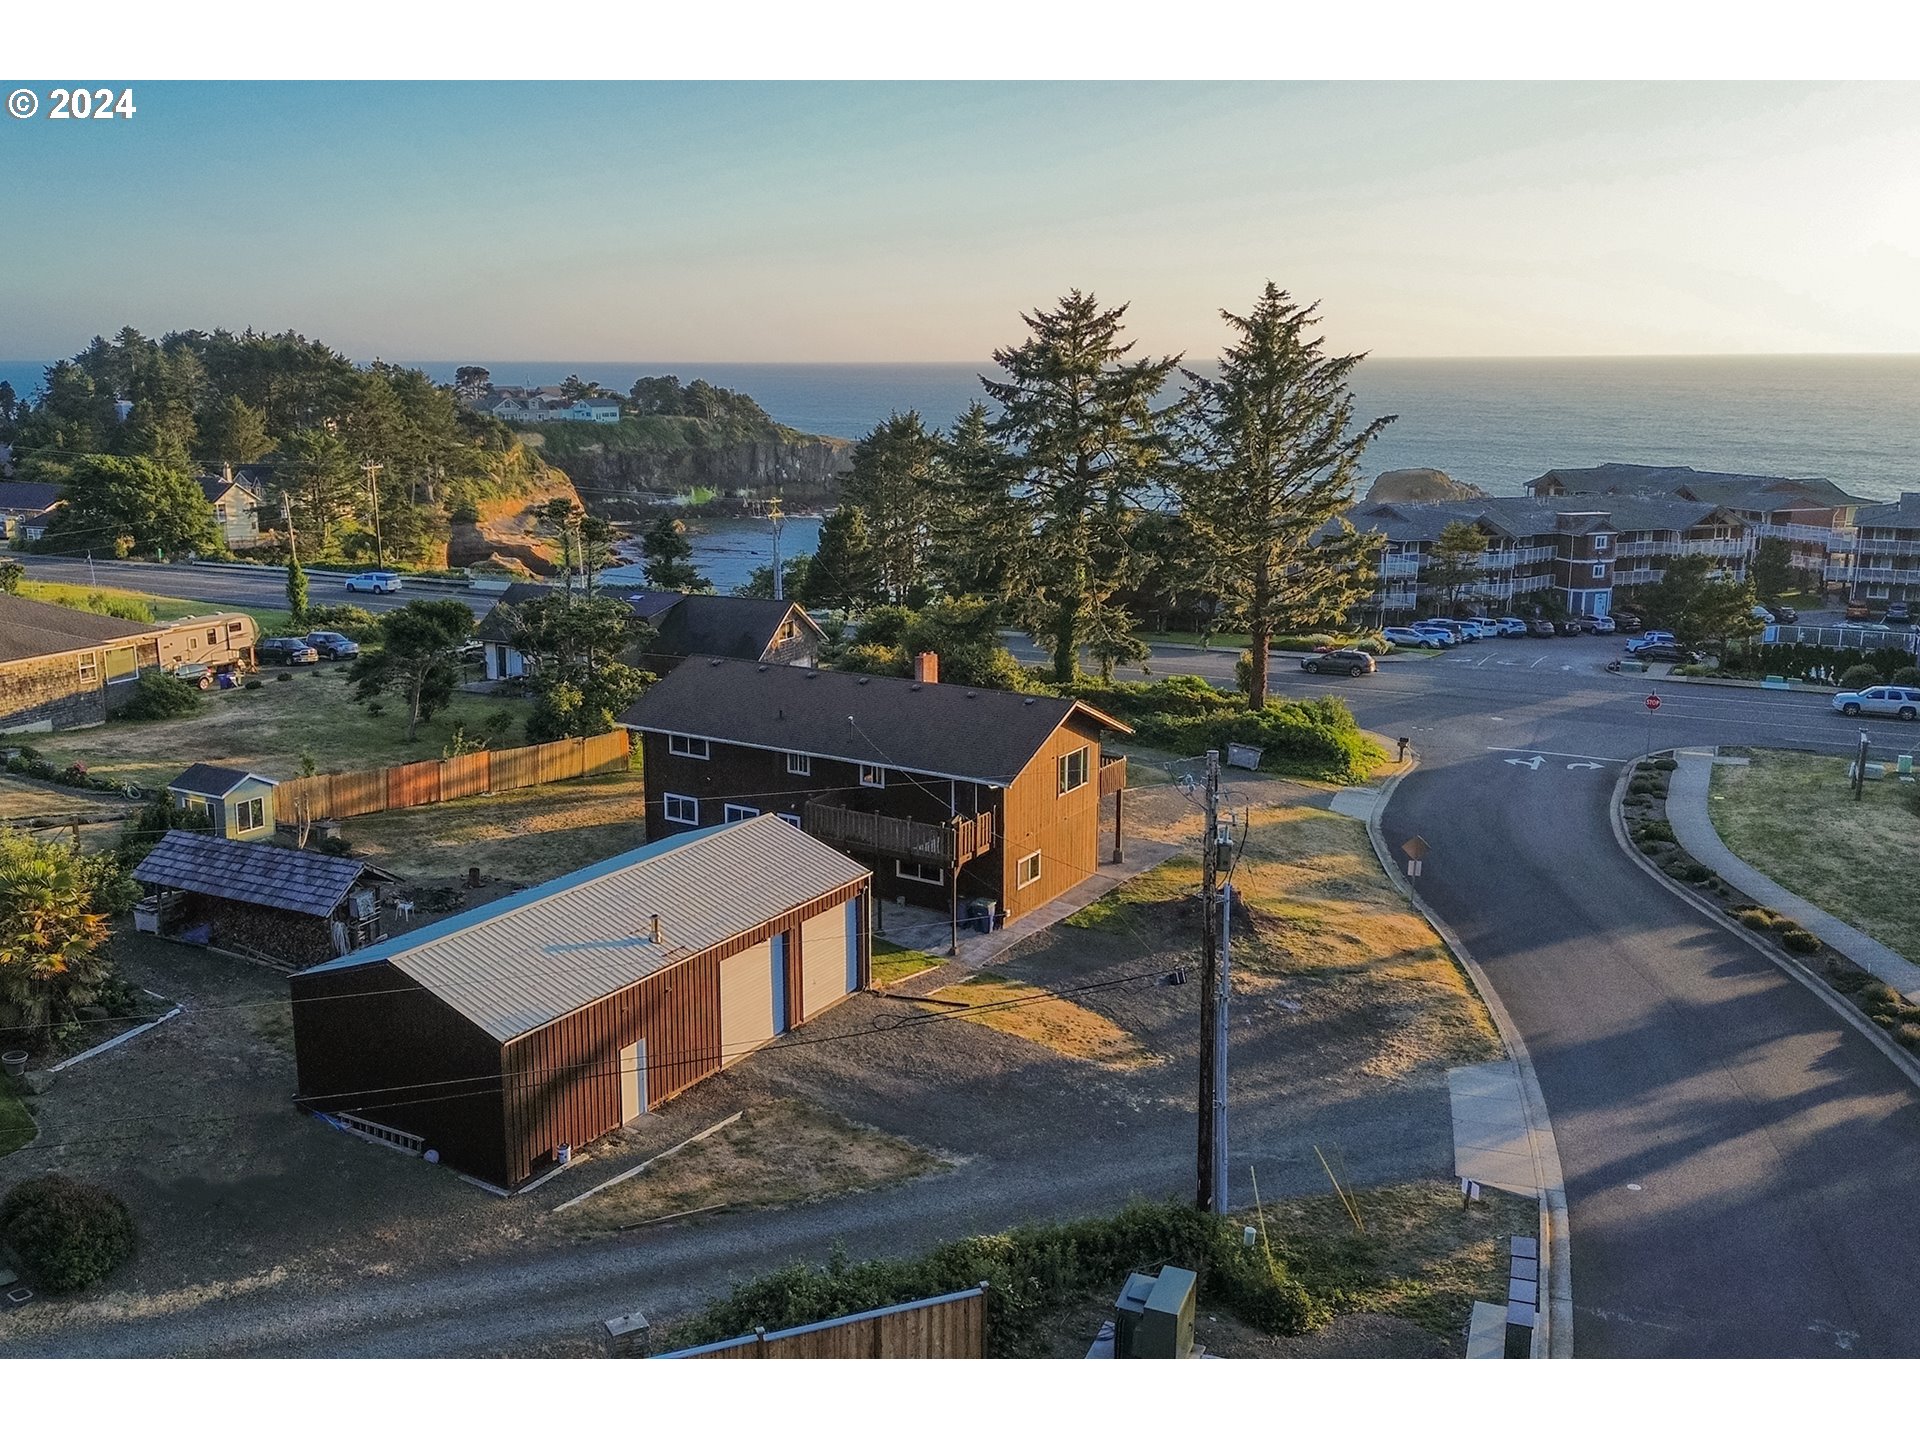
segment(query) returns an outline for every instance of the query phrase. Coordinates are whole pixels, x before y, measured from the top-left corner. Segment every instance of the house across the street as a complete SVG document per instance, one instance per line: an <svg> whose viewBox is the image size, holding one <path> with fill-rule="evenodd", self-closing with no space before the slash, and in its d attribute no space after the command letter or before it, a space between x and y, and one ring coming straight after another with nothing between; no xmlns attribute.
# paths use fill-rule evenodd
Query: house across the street
<svg viewBox="0 0 1920 1440"><path fill-rule="evenodd" d="M1128 726L1080 701L937 683L937 656L917 657L916 678L886 677L695 656L649 689L619 720L642 737L647 788L647 834L655 839L768 812L875 867L882 894L956 912L963 898L989 902L1008 920L1027 913L1097 873L1103 797L1125 786L1125 758L1100 754L1102 732L1131 733Z"/></svg>
<svg viewBox="0 0 1920 1440"><path fill-rule="evenodd" d="M716 655L779 664L812 665L824 634L799 604L746 597L665 591L630 592L617 588L603 591L624 598L636 616L650 627L650 637L631 648L623 658L640 669L663 675L693 654ZM519 610L530 601L557 592L557 587L539 583L510 584L480 622L475 633L483 645L488 680L518 677L528 672L530 662L512 643Z"/></svg>
<svg viewBox="0 0 1920 1440"><path fill-rule="evenodd" d="M164 787L176 806L209 815L215 836L248 841L269 839L275 834L274 780L250 772L204 763L195 763Z"/></svg>
<svg viewBox="0 0 1920 1440"><path fill-rule="evenodd" d="M136 909L136 928L179 940L252 954L290 965L311 964L369 944L385 936L378 885L395 877L360 860L269 844L250 843L184 830L171 830L132 873L148 892Z"/></svg>
<svg viewBox="0 0 1920 1440"><path fill-rule="evenodd" d="M512 1188L816 1015L869 983L868 871L771 816L741 824L675 836L291 977L300 1106L393 1144L426 1153L493 1185Z"/></svg>
<svg viewBox="0 0 1920 1440"><path fill-rule="evenodd" d="M212 511L214 521L227 548L237 550L252 548L260 543L261 533L258 515L262 497L254 486L236 476L230 466L224 466L220 475L205 475L198 477L198 483Z"/></svg>

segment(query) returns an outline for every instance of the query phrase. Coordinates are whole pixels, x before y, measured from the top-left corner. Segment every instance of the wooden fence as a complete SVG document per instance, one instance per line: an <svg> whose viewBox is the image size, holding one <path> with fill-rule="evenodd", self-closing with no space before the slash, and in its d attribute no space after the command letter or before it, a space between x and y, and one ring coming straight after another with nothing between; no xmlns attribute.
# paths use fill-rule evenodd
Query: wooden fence
<svg viewBox="0 0 1920 1440"><path fill-rule="evenodd" d="M339 819L435 803L478 794L523 788L588 775L626 770L631 742L627 731L618 728L607 734L502 750L483 750L445 760L421 760L376 770L316 775L277 783L275 813L281 822L293 822L303 811L310 820Z"/></svg>
<svg viewBox="0 0 1920 1440"><path fill-rule="evenodd" d="M987 1286L984 1282L977 1288L776 1332L760 1332L664 1355L656 1358L705 1359L977 1359L985 1356Z"/></svg>

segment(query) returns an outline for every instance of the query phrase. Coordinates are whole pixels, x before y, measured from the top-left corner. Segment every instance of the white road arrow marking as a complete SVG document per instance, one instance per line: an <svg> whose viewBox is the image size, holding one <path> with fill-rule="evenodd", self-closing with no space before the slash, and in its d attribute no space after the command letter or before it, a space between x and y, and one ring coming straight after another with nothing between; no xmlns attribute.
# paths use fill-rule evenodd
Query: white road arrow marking
<svg viewBox="0 0 1920 1440"><path fill-rule="evenodd" d="M1579 761L1570 763L1565 767L1569 770L1585 769L1586 770L1597 770L1604 767L1596 763L1592 762Z"/></svg>
<svg viewBox="0 0 1920 1440"><path fill-rule="evenodd" d="M1528 759L1508 758L1505 763L1518 766L1523 766L1537 772L1544 762L1543 756L1535 755Z"/></svg>

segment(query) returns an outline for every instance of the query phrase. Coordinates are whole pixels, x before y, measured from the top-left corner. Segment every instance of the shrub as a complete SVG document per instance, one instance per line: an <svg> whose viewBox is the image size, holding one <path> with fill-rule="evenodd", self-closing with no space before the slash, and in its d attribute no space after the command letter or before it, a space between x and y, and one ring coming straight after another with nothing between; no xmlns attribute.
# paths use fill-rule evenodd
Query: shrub
<svg viewBox="0 0 1920 1440"><path fill-rule="evenodd" d="M1894 672L1888 679L1888 683L1896 685L1915 687L1920 687L1920 667L1912 666L1906 666Z"/></svg>
<svg viewBox="0 0 1920 1440"><path fill-rule="evenodd" d="M1643 822L1634 830L1633 837L1636 842L1644 846L1650 843L1676 843L1676 838L1670 824L1662 819Z"/></svg>
<svg viewBox="0 0 1920 1440"><path fill-rule="evenodd" d="M361 642L377 639L379 634L379 619L373 613L360 606L349 604L309 605L300 633L304 634L316 630L334 631Z"/></svg>
<svg viewBox="0 0 1920 1440"><path fill-rule="evenodd" d="M1775 918L1770 911L1759 907L1749 907L1734 912L1735 917L1747 928L1757 931L1767 931L1772 930Z"/></svg>
<svg viewBox="0 0 1920 1440"><path fill-rule="evenodd" d="M1661 756L1651 761L1651 768L1658 771L1671 772L1677 768L1677 761L1669 756Z"/></svg>
<svg viewBox="0 0 1920 1440"><path fill-rule="evenodd" d="M51 1294L75 1293L111 1273L134 1254L137 1233L130 1213L122 1200L98 1186L54 1174L27 1180L14 1187L0 1204L0 1233L36 1286Z"/></svg>
<svg viewBox="0 0 1920 1440"><path fill-rule="evenodd" d="M200 704L200 693L196 687L177 677L155 668L144 671L136 679L131 697L119 713L122 718L134 720L157 720L177 717L194 712Z"/></svg>
<svg viewBox="0 0 1920 1440"><path fill-rule="evenodd" d="M1800 954L1810 954L1817 953L1821 944L1817 937L1803 928L1793 926L1790 928L1782 927L1776 932L1782 944L1790 951Z"/></svg>
<svg viewBox="0 0 1920 1440"><path fill-rule="evenodd" d="M351 854L351 844L342 836L333 835L322 837L314 842L312 848L322 854L333 856L346 856Z"/></svg>
<svg viewBox="0 0 1920 1440"><path fill-rule="evenodd" d="M1651 778L1636 778L1629 784L1629 793L1635 795L1650 795L1656 792L1657 786Z"/></svg>
<svg viewBox="0 0 1920 1440"><path fill-rule="evenodd" d="M1872 665L1858 664L1848 668L1839 677L1838 684L1844 690L1857 690L1879 683L1879 673Z"/></svg>
<svg viewBox="0 0 1920 1440"><path fill-rule="evenodd" d="M262 688L263 682L257 677L249 677L243 684L243 688L247 690L258 690Z"/></svg>

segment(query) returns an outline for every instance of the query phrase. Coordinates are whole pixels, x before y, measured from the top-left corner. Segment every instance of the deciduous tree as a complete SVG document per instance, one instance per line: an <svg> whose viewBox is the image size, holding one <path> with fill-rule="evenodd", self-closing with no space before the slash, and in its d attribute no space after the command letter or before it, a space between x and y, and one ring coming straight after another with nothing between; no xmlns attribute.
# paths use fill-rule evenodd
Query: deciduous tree
<svg viewBox="0 0 1920 1440"><path fill-rule="evenodd" d="M402 697L408 708L408 740L417 739L418 724L450 702L459 675L459 651L474 629L474 615L464 602L456 599L416 600L381 616L379 649L363 651L350 672L359 699L366 700L388 691Z"/></svg>
<svg viewBox="0 0 1920 1440"><path fill-rule="evenodd" d="M47 537L53 548L108 548L116 536L134 550L166 555L214 548L220 543L212 511L201 488L187 472L142 456L89 455L76 458L69 468L67 504L57 511Z"/></svg>
<svg viewBox="0 0 1920 1440"><path fill-rule="evenodd" d="M1758 603L1752 581L1735 581L1716 574L1715 559L1704 555L1685 555L1668 558L1661 580L1641 588L1637 598L1645 617L1656 626L1671 630L1679 644L1690 649L1720 649L1730 642L1759 635L1764 623L1750 613Z"/></svg>

